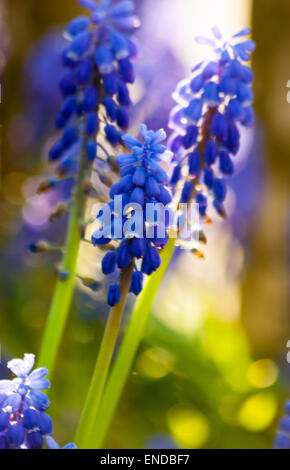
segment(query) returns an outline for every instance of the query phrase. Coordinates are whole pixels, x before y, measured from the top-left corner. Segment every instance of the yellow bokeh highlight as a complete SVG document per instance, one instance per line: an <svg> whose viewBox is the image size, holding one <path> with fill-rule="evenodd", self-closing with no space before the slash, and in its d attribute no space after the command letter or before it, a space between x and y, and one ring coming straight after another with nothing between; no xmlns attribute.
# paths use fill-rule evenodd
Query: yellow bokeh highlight
<svg viewBox="0 0 290 470"><path fill-rule="evenodd" d="M155 379L159 379L164 377L172 370L172 366L174 359L172 355L167 351L163 349L159 348L150 348L145 351L137 360L137 371L142 375L148 378Z"/></svg>
<svg viewBox="0 0 290 470"><path fill-rule="evenodd" d="M247 373L247 377L250 384L258 388L266 388L271 386L277 381L278 377L278 369L276 365L273 360L267 359L263 359L252 363L249 367Z"/></svg>
<svg viewBox="0 0 290 470"><path fill-rule="evenodd" d="M250 431L257 432L261 431L265 429L270 425L274 418L277 410L277 401L272 393L268 392L260 392L254 395L253 395L246 400L242 405L238 413L238 421L241 426L246 429Z"/></svg>
<svg viewBox="0 0 290 470"><path fill-rule="evenodd" d="M167 420L170 431L173 437L182 448L189 449L197 449L202 447L206 442L210 433L210 427L207 418L199 411L187 405L176 405L167 412Z"/></svg>

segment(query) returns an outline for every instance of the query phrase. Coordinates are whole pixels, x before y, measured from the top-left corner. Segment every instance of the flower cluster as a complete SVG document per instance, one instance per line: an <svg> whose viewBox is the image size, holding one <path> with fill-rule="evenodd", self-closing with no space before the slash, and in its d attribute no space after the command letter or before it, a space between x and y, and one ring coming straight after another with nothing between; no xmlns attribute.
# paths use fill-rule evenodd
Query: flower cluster
<svg viewBox="0 0 290 470"><path fill-rule="evenodd" d="M212 47L214 54L214 59L208 62L202 62L193 69L192 74L189 78L179 83L173 96L178 104L172 111L170 119L170 126L174 131L169 145L174 154L174 159L177 163L172 174L171 183L172 187L181 189L181 202L186 202L194 198L199 207L200 216L206 218L207 214L208 198L212 198L214 209L223 217L227 216L223 204L227 194L226 177L234 173L233 157L238 153L240 142L240 136L239 125L247 127L252 126L254 121L252 84L253 78L253 72L246 64L255 48L254 41L239 39L251 33L249 29L244 29L233 36L229 42L224 41L218 28L213 28L213 38L197 37L197 42Z"/></svg>
<svg viewBox="0 0 290 470"><path fill-rule="evenodd" d="M277 449L290 449L290 401L287 401L285 405L285 411L287 415L286 417L282 418L279 424L279 430L274 443L274 448Z"/></svg>
<svg viewBox="0 0 290 470"><path fill-rule="evenodd" d="M143 123L140 127L143 143L130 135L124 135L123 140L132 153L118 156L116 160L120 168L121 179L112 186L110 192L111 201L100 211L97 217L99 227L92 237L92 242L95 246L106 245L113 240L119 244L115 249L108 251L102 261L102 270L105 275L113 273L116 268L124 269L132 264L134 271L132 275L130 291L137 295L142 291L143 274L151 275L159 267L161 262L158 248L164 247L168 240L168 211L165 215L165 207L171 202L172 198L170 191L166 187L168 180L167 174L159 164L160 160L167 161L173 157L161 143L166 138L166 134L162 128L156 132L147 129ZM120 301L120 285L111 283L108 294L108 304L112 306ZM156 203L163 214L163 227L159 219L158 226L155 219L156 213L149 221L147 207L155 208ZM114 202L120 198L120 209L116 209ZM140 259L140 268L135 264ZM107 212L109 217L104 219Z"/></svg>
<svg viewBox="0 0 290 470"><path fill-rule="evenodd" d="M53 431L53 424L50 416L46 412L50 404L48 397L41 391L49 388L50 384L46 377L49 371L45 368L38 368L31 372L36 357L32 354L25 354L23 359L14 359L8 362L7 367L17 376L12 380L0 380L0 449L41 449L46 441L47 448L56 450L59 446L51 435ZM74 444L70 443L62 448L75 448Z"/></svg>
<svg viewBox="0 0 290 470"><path fill-rule="evenodd" d="M63 98L63 103L56 119L56 128L62 131L62 136L53 146L49 153L49 161L58 162L58 174L62 176L74 174L79 168L81 154L85 153L89 163L93 162L97 156L98 145L95 138L101 127L110 144L114 146L121 143L122 132L128 128L129 124L128 107L131 103L128 84L134 82L134 72L132 61L137 55L136 47L130 38L131 33L139 26L139 20L134 14L134 3L126 0L115 2L108 0L101 0L99 5L92 0L79 0L81 5L92 11L90 17L82 16L75 19L68 25L65 35L69 42L62 56L63 64L68 70L60 82L60 88ZM51 179L51 187L57 185L57 180Z"/></svg>

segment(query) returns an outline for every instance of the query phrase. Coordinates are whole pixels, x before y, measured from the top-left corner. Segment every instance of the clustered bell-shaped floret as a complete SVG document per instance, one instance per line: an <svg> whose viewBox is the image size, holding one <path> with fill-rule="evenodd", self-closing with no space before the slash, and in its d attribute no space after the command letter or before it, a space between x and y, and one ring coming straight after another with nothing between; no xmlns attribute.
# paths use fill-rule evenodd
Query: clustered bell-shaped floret
<svg viewBox="0 0 290 470"><path fill-rule="evenodd" d="M165 146L160 143L166 139L166 134L162 128L156 132L149 130L144 124L140 126L143 143L130 135L123 136L123 141L132 152L129 154L119 155L116 160L120 168L120 180L111 187L110 194L111 200L100 212L97 217L98 222L108 208L111 214L108 225L101 224L100 228L93 234L92 241L94 245L106 245L113 240L119 244L116 249L108 251L102 260L102 269L104 274L108 275L114 272L116 268L125 269L131 264L135 267L132 275L130 291L137 295L142 291L143 274L150 275L159 268L161 262L159 249L165 246L168 240L168 232L169 218L165 208L172 200L171 194L167 187L168 179L167 173L158 163L163 160L168 161L172 159L172 153L167 151ZM160 221L150 221L152 230L149 237L147 233L146 204L149 203L164 208L164 226L160 236ZM108 294L108 304L112 306L120 302L120 285L111 283ZM141 228L141 233L135 228L135 234L126 229L126 225L134 215ZM115 195L121 198L120 213L115 212L114 200ZM135 204L142 210L138 213ZM138 269L136 263L140 263Z"/></svg>
<svg viewBox="0 0 290 470"><path fill-rule="evenodd" d="M50 384L47 378L48 370L44 367L36 369L32 371L35 359L34 354L25 354L23 359L14 359L8 362L7 367L17 377L12 380L0 380L0 449L42 449L45 441L47 448L60 448L51 435L53 431L53 423L51 418L46 412L50 404L50 399L40 390L45 390L49 388ZM75 444L70 443L63 448L75 448Z"/></svg>
<svg viewBox="0 0 290 470"><path fill-rule="evenodd" d="M286 401L285 408L286 416L280 420L278 433L275 439L274 446L275 449L290 449L290 401Z"/></svg>
<svg viewBox="0 0 290 470"><path fill-rule="evenodd" d="M221 216L225 216L224 203L227 193L226 178L234 173L233 157L237 154L240 146L240 135L239 126L249 127L253 125L254 121L252 82L253 78L253 72L246 64L255 48L254 41L239 39L251 33L249 29L244 29L232 37L230 42L225 42L218 28L213 28L213 38L197 37L197 42L211 47L214 52L214 59L209 62L203 62L194 68L191 77L179 83L173 96L178 103L171 113L170 126L174 131L171 140L170 147L174 154L174 159L177 163L171 178L171 184L174 189L181 185L181 202L187 202L194 197L199 206L200 216L205 217L207 213L208 198L210 197L216 210Z"/></svg>
<svg viewBox="0 0 290 470"><path fill-rule="evenodd" d="M56 128L62 131L62 136L52 147L49 154L50 161L57 161L59 165L58 171L60 175L73 174L78 170L79 161L85 139L85 151L90 164L96 159L98 147L96 140L96 136L101 126L107 140L113 146L121 143L122 132L127 130L129 123L128 107L132 104L127 84L134 83L135 77L132 61L137 55L137 48L129 37L139 25L139 20L134 14L134 4L130 0L114 2L103 0L98 4L93 1L79 0L80 4L90 10L90 17L82 16L75 19L67 26L66 37L69 42L62 55L63 63L68 70L60 82L60 88L63 98L63 103L60 111L56 119ZM100 114L105 117L105 124L100 122Z"/></svg>

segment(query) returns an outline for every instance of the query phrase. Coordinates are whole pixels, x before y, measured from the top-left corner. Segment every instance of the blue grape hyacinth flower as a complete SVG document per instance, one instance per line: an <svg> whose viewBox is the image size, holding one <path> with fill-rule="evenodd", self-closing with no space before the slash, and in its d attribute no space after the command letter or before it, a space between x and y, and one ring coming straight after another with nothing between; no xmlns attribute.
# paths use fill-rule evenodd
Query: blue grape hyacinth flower
<svg viewBox="0 0 290 470"><path fill-rule="evenodd" d="M286 416L280 420L279 426L279 430L275 439L274 446L275 449L290 449L290 401L286 401L285 408Z"/></svg>
<svg viewBox="0 0 290 470"><path fill-rule="evenodd" d="M25 354L23 359L13 359L7 363L7 368L17 377L11 380L0 380L0 449L39 449L43 448L45 441L47 448L60 448L51 435L53 431L53 423L51 418L46 412L50 404L50 399L41 391L50 388L50 382L46 377L49 371L44 367L32 370L35 360L34 354ZM62 448L75 448L74 444L70 443Z"/></svg>
<svg viewBox="0 0 290 470"><path fill-rule="evenodd" d="M123 140L127 147L131 150L130 154L118 155L116 161L120 168L120 180L111 187L110 193L111 201L102 208L98 214L97 219L99 227L92 237L92 242L95 246L104 245L114 242L116 246L111 250L107 252L102 261L102 269L105 276L113 273L117 268L121 270L133 265L130 291L136 295L142 291L143 274L150 275L159 268L161 262L159 249L165 246L168 241L168 234L169 218L166 206L171 203L172 198L171 193L167 187L168 179L167 173L160 165L160 161L168 161L172 159L172 155L161 142L165 141L166 135L163 129L156 131L148 130L146 125L142 124L140 128L143 142L129 135L124 135ZM108 293L108 305L113 306L120 301L120 284L111 284ZM148 204L153 208L157 206L163 222L155 220L155 212L151 219L147 211ZM115 205L116 200L121 201L117 211ZM109 214L104 222L105 213Z"/></svg>
<svg viewBox="0 0 290 470"><path fill-rule="evenodd" d="M243 40L244 36L249 35L250 30L246 28L237 33L228 41L224 40L217 27L212 29L213 37L209 38L201 36L196 38L198 43L213 48L213 60L199 64L194 68L190 77L179 83L173 96L177 103L170 116L170 126L174 131L170 141L170 147L174 154L174 160L177 164L171 178L171 185L175 192L180 188L182 202L188 202L192 200L199 204L199 211L202 218L207 219L208 200L212 200L213 206L219 215L226 217L224 203L227 193L227 178L234 173L234 157L238 152L240 144L240 126L249 127L253 125L254 121L252 81L253 73L250 67L246 64L255 48L255 43L250 40Z"/></svg>
<svg viewBox="0 0 290 470"><path fill-rule="evenodd" d="M62 134L49 151L49 161L58 163L57 173L60 181L72 177L78 172L85 154L88 167L100 157L109 164L108 153L97 141L98 133L103 134L110 145L115 146L122 143L122 133L129 128L129 118L128 109L131 104L131 100L128 85L133 83L135 79L134 68L132 62L137 56L137 48L131 39L131 35L139 25L139 21L134 14L134 4L130 1L124 1L114 2L103 0L98 4L93 1L79 0L80 4L90 10L90 16L80 16L70 22L65 33L68 44L62 54L62 61L67 70L60 82L60 89L63 100L62 106L56 118L56 127Z"/></svg>

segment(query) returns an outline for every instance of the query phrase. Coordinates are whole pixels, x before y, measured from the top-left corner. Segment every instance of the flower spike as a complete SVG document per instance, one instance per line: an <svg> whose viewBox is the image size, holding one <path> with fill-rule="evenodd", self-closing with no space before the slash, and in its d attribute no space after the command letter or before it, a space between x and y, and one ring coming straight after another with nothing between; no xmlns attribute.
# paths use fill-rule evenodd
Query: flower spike
<svg viewBox="0 0 290 470"><path fill-rule="evenodd" d="M40 390L47 390L50 386L50 381L45 377L49 374L47 368L43 367L32 370L35 360L34 354L25 354L23 359L13 359L7 363L7 368L17 377L12 380L0 380L0 449L39 449L43 448L45 442L48 449L59 448L58 444L54 440L51 435L53 431L53 423L51 418L46 412L50 404L50 399ZM63 448L76 448L74 444L70 443Z"/></svg>
<svg viewBox="0 0 290 470"><path fill-rule="evenodd" d="M250 40L243 40L239 38L249 34L250 30L246 28L235 35L228 42L224 40L218 28L214 26L211 38L200 36L195 39L199 44L211 47L213 51L213 59L208 62L204 62L195 67L191 76L179 83L173 96L177 103L171 114L170 121L170 126L174 131L170 140L170 147L174 154L174 160L177 164L171 178L171 185L175 193L180 186L182 202L188 202L193 199L199 204L200 216L207 220L208 199L212 200L213 207L220 216L225 217L224 203L227 192L227 178L234 173L234 157L238 152L240 144L240 126L249 127L253 125L254 121L252 82L253 78L253 72L246 64L255 48L255 43Z"/></svg>

